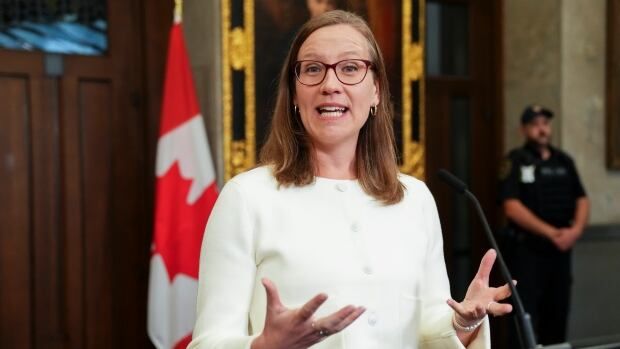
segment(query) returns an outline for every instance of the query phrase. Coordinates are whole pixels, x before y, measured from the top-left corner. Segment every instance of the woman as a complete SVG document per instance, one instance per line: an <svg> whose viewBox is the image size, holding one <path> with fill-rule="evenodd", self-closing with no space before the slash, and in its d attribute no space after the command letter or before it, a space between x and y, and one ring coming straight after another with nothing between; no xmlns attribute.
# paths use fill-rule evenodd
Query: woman
<svg viewBox="0 0 620 349"><path fill-rule="evenodd" d="M271 132L260 156L262 166L237 176L226 184L212 212L206 229L201 258L197 322L190 348L262 349L321 348L431 348L490 347L487 314L501 315L511 311L510 305L496 302L509 296L508 287L490 288L487 280L495 257L493 250L486 254L463 302L451 300L442 249L442 237L434 200L425 185L412 177L398 173L385 66L376 42L366 23L356 15L341 11L332 11L312 19L303 26L295 39L282 69Z"/></svg>

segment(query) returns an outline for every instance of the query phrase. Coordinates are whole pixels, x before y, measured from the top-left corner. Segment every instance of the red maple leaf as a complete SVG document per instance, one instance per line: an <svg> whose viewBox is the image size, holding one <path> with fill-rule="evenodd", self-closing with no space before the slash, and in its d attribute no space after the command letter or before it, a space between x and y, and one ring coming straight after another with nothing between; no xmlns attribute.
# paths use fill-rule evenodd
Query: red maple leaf
<svg viewBox="0 0 620 349"><path fill-rule="evenodd" d="M187 198L192 179L185 179L181 177L178 162L175 162L164 176L158 178L156 189L157 200L156 198L153 254L161 254L171 281L178 274L184 274L198 279L199 259L202 240L206 223L217 197L217 189L215 181L207 188L196 202L191 205L187 203Z"/></svg>

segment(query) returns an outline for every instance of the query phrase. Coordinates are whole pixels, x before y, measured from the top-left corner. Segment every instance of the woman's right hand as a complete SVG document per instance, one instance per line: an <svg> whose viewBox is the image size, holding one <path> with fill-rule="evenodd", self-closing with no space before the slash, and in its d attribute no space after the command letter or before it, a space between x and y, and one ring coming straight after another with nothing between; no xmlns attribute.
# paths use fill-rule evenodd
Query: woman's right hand
<svg viewBox="0 0 620 349"><path fill-rule="evenodd" d="M327 299L327 295L322 293L314 297L300 308L294 309L289 309L282 304L276 287L269 279L263 278L262 283L265 288L267 297L267 304L265 325L262 333L252 341L251 349L305 349L323 340L328 336L343 330L359 317L366 309L362 307L346 306L334 313L324 317L316 319L314 315L317 310Z"/></svg>

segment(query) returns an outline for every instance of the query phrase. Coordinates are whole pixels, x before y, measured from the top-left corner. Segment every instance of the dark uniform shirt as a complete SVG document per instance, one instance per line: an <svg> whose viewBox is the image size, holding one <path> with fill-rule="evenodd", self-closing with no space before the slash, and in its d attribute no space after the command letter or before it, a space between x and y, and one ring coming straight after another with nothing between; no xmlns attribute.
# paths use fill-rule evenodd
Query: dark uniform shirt
<svg viewBox="0 0 620 349"><path fill-rule="evenodd" d="M510 199L518 199L539 218L555 227L567 227L571 226L575 213L577 199L586 195L573 161L569 155L554 147L550 147L551 155L547 160L543 160L539 151L534 145L527 144L522 147L513 150L508 154L501 177L499 192L499 198L501 202ZM540 243L547 240L534 234L527 234L529 239L536 240ZM521 232L526 231L513 222L509 222L514 229ZM550 244L546 241L545 246Z"/></svg>

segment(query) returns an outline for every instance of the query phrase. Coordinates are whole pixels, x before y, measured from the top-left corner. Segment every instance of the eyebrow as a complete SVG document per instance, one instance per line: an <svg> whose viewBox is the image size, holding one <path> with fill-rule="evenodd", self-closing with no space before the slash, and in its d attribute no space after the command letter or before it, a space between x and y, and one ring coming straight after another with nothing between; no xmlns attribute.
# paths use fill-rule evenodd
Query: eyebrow
<svg viewBox="0 0 620 349"><path fill-rule="evenodd" d="M342 58L348 56L363 56L360 51L353 50L349 50L349 51L342 52L342 53L338 55L338 58ZM306 53L302 56L299 56L301 60L301 58L306 59L310 58L311 59L320 59L324 58L323 56L314 52L310 51L310 52Z"/></svg>

